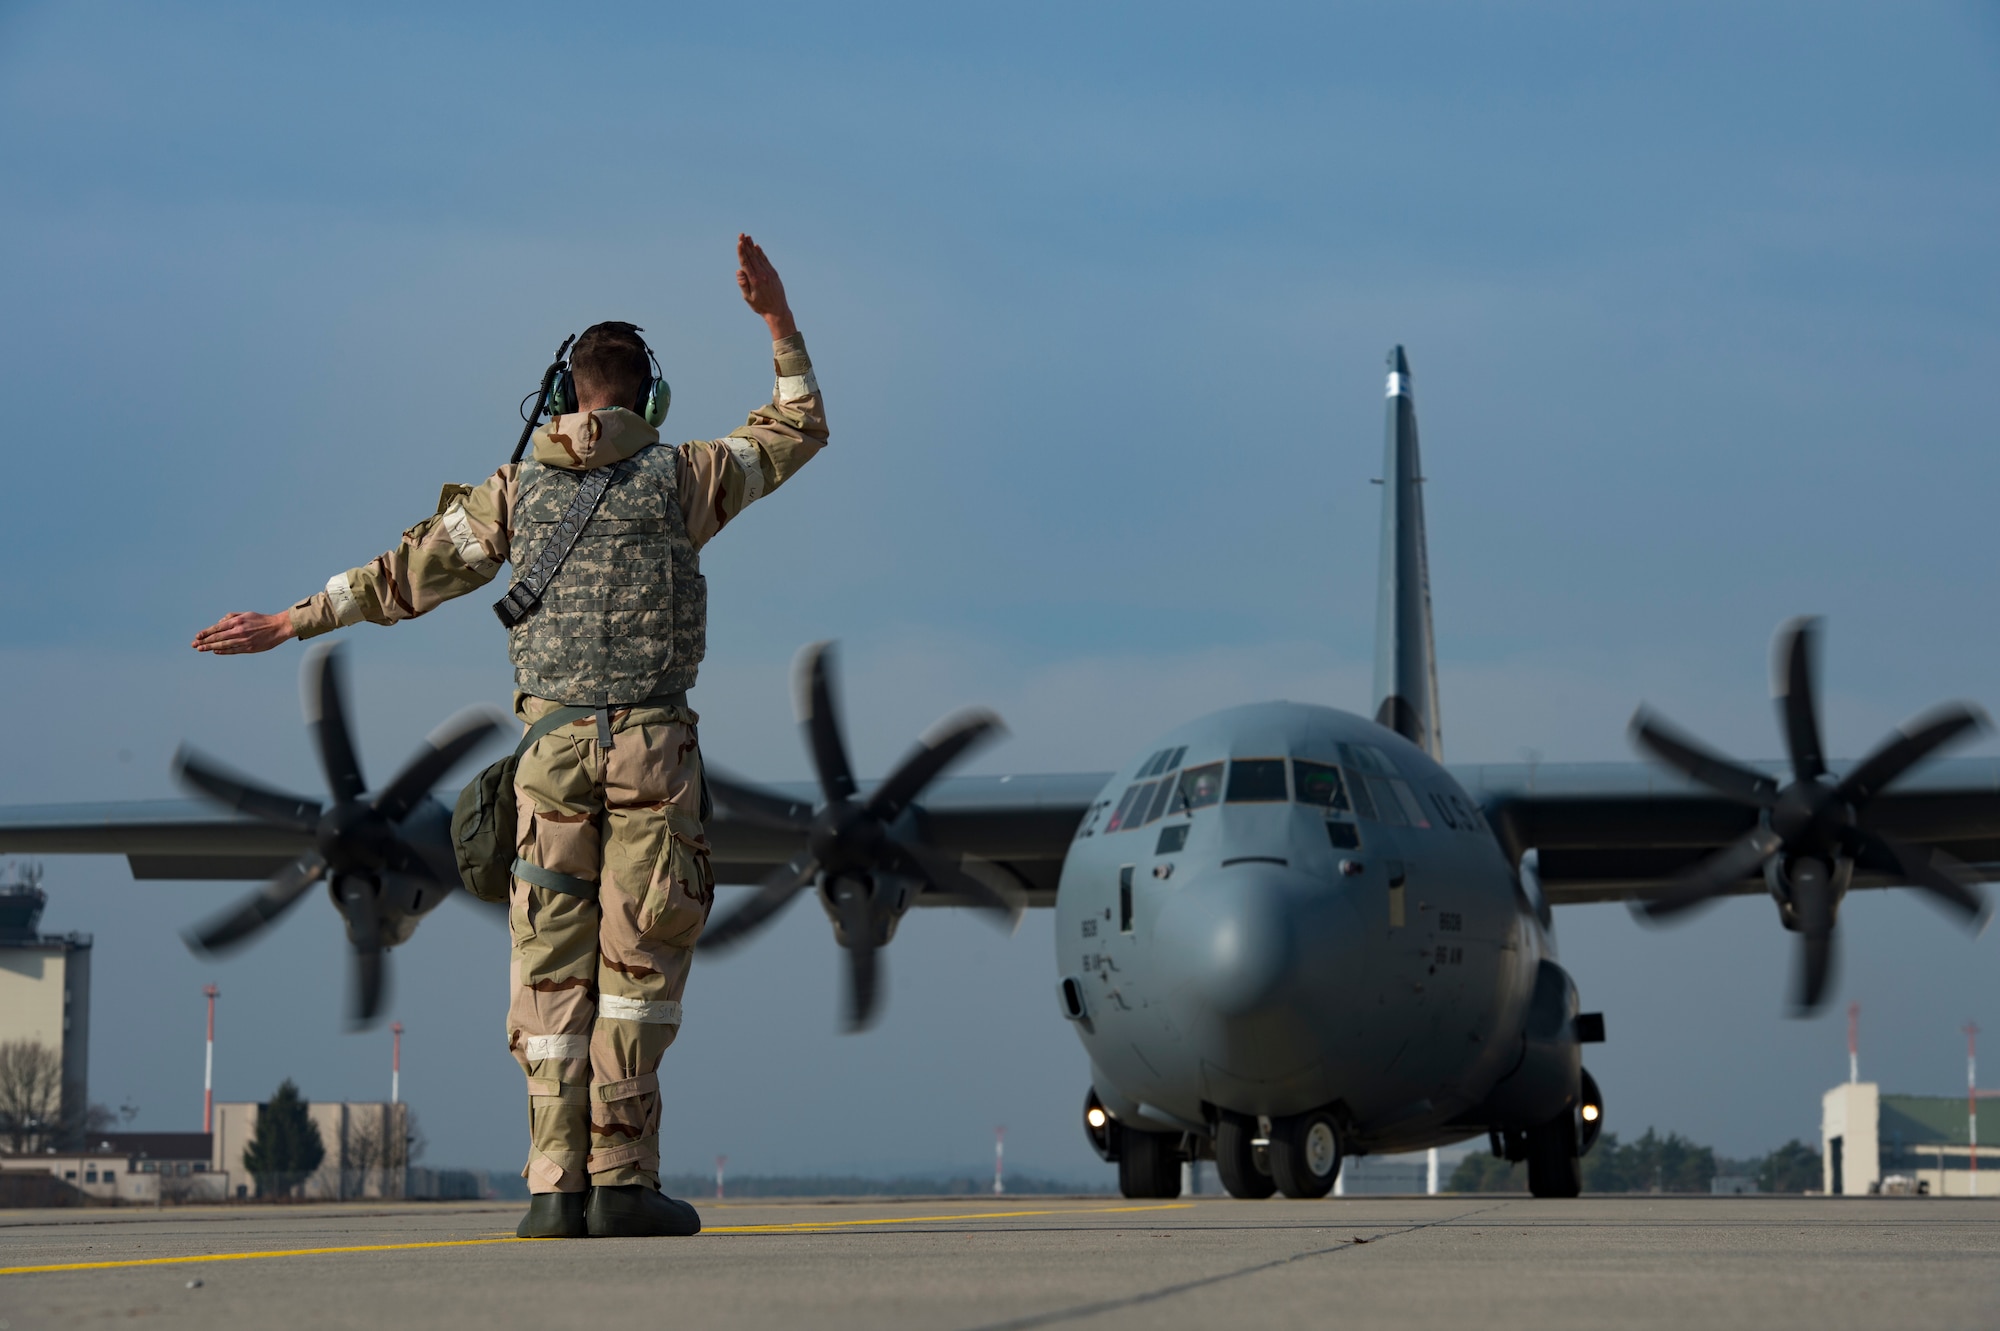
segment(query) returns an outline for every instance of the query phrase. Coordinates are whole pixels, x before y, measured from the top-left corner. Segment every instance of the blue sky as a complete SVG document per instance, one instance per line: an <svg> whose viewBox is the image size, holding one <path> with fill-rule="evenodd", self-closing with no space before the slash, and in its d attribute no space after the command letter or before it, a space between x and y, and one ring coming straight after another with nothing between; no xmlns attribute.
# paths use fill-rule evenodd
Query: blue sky
<svg viewBox="0 0 2000 1331"><path fill-rule="evenodd" d="M1267 696L1367 707L1384 352L1409 346L1422 420L1448 757L1624 758L1623 723L1642 698L1738 753L1774 752L1765 654L1780 619L1825 612L1831 744L1856 754L1905 715L1946 696L1995 701L1994 430L2000 411L2000 12L1993 4L1859 5L937 6L602 6L559 25L533 7L0 6L0 344L19 405L0 617L0 675L16 703L0 801L162 796L179 739L310 790L292 650L245 662L195 659L185 641L224 610L280 607L383 548L450 480L477 481L512 446L515 406L562 335L601 317L644 324L676 387L670 436L723 434L768 390L760 327L733 292L731 237L756 233L785 274L830 402L833 449L711 548L712 645L698 704L716 761L769 778L804 775L784 678L799 643L842 638L857 756L878 771L931 719L966 701L995 705L1015 732L984 770L1107 770L1192 714ZM764 1169L980 1166L997 1122L1021 1165L1083 1177L1096 1168L1074 1123L1088 1068L1055 1010L1047 920L1000 940L968 920L913 918L891 951L891 1016L866 1038L836 1038L835 957L821 919L801 910L754 950L696 973L687 1034L669 1058L670 1163ZM50 864L50 926L98 936L94 1091L159 1128L187 1126L199 1093L200 983L225 987L220 1092L256 1098L288 1074L318 1098L379 1096L387 1039L340 1034L338 929L316 901L243 959L197 964L174 934L234 889L136 884L110 859ZM1678 931L1642 932L1610 907L1565 916L1564 955L1613 1037L1593 1059L1617 1128L1672 1127L1743 1153L1817 1130L1817 1092L1845 1070L1840 1021L1780 1021L1787 951L1767 904L1735 902ZM449 909L398 957L411 1090L441 1162L502 1166L518 1156L517 1077L501 1049L501 932ZM1964 1018L1993 1025L1993 951L1900 895L1849 904L1843 994L1864 1001L1865 1068L1899 1090L1951 1090ZM452 708L507 695L499 630L472 601L417 625L349 634L366 757L379 774Z"/></svg>

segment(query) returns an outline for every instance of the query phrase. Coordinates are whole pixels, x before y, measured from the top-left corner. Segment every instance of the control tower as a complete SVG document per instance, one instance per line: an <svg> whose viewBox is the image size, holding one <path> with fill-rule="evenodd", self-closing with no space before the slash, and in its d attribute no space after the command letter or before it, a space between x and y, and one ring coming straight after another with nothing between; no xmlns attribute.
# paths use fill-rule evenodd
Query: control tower
<svg viewBox="0 0 2000 1331"><path fill-rule="evenodd" d="M70 1146L66 1138L81 1131L88 1102L88 1057L91 936L86 934L44 935L38 929L47 894L40 887L40 868L11 866L0 877L0 1045L20 1041L37 1042L58 1054L61 1066L60 1116L48 1145Z"/></svg>

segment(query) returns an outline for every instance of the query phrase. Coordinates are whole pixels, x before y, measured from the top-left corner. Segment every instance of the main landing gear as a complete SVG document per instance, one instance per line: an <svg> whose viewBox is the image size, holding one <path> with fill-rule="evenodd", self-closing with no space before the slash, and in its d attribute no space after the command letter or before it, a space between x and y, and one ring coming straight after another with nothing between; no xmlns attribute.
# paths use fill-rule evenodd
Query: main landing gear
<svg viewBox="0 0 2000 1331"><path fill-rule="evenodd" d="M1309 1199L1324 1197L1332 1190L1342 1163L1339 1125L1332 1115L1321 1110L1272 1120L1268 1137L1260 1135L1259 1119L1224 1111L1218 1119L1215 1138L1216 1168L1226 1191L1234 1198L1264 1199L1279 1191L1288 1198Z"/></svg>

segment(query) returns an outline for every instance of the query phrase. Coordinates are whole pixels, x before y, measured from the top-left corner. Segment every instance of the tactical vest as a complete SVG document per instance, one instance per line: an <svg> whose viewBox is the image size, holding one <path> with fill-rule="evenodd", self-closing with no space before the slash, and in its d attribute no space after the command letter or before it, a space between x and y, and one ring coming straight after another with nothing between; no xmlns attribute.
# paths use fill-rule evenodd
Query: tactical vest
<svg viewBox="0 0 2000 1331"><path fill-rule="evenodd" d="M692 688L705 650L706 587L677 496L678 453L655 443L626 460L535 611L510 631L510 653L519 689L538 698L572 705L632 705L662 693ZM520 464L512 516L511 563L518 569L528 567L560 520L581 482L581 473L527 461Z"/></svg>

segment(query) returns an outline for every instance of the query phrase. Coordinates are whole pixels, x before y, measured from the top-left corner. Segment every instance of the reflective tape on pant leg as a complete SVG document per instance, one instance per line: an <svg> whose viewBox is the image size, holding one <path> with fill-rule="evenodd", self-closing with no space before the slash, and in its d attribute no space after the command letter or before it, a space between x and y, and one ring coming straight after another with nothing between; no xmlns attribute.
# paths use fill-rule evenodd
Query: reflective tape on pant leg
<svg viewBox="0 0 2000 1331"><path fill-rule="evenodd" d="M599 998L598 1013L600 1019L624 1020L652 1024L681 1025L683 1018L681 1001L676 1000L649 1001L602 993Z"/></svg>
<svg viewBox="0 0 2000 1331"><path fill-rule="evenodd" d="M618 1081L593 1085L590 1089L590 1094L596 1101L611 1102L629 1099L660 1090L657 1073L649 1073Z"/></svg>
<svg viewBox="0 0 2000 1331"><path fill-rule="evenodd" d="M582 1034L561 1034L557 1035L532 1035L524 1037L523 1042L527 1058L531 1060L552 1059L581 1059L589 1056L589 1037Z"/></svg>
<svg viewBox="0 0 2000 1331"><path fill-rule="evenodd" d="M635 1163L658 1164L658 1138L655 1134L609 1150L589 1152L586 1167L589 1173L601 1173L621 1165Z"/></svg>
<svg viewBox="0 0 2000 1331"><path fill-rule="evenodd" d="M583 1153L571 1151L542 1151L532 1157L524 1173L532 1193L581 1191L588 1186L587 1172L584 1167L585 1161L579 1158Z"/></svg>

